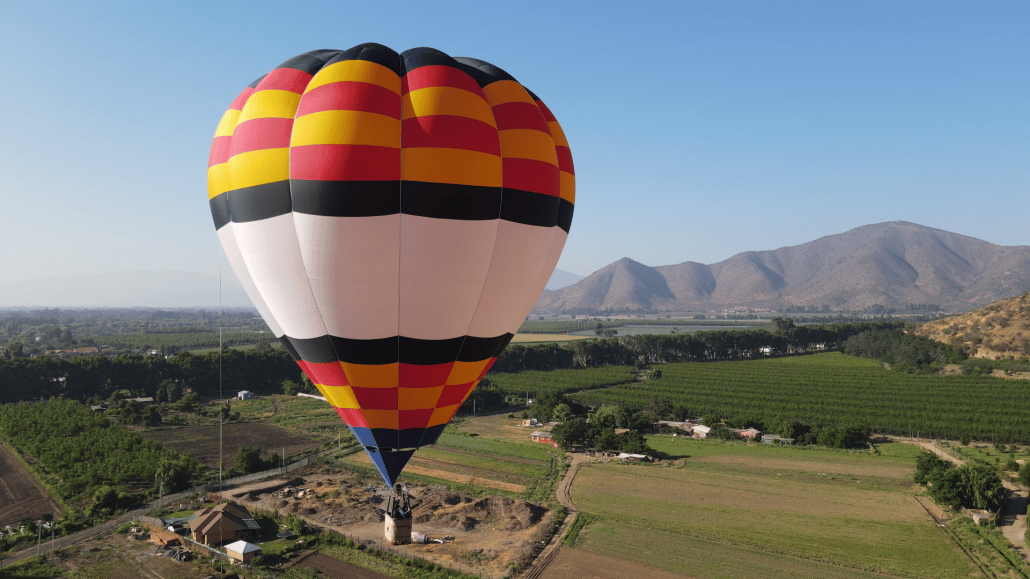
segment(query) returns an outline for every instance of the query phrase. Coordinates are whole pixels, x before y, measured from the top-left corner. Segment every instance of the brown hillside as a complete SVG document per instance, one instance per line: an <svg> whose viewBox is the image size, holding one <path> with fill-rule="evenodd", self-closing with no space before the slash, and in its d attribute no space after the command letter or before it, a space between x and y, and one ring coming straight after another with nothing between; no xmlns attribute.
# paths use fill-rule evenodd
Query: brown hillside
<svg viewBox="0 0 1030 579"><path fill-rule="evenodd" d="M692 261L652 268L625 257L573 285L543 294L533 310L539 314L590 313L609 308L615 311L701 311L733 307L777 308L786 305L825 306L833 310L857 311L875 305L902 307L909 304L935 304L954 311L964 311L1030 290L1030 246L1001 246L970 237L912 223L899 221L868 225L799 245L764 251L748 251L709 266Z"/></svg>
<svg viewBox="0 0 1030 579"><path fill-rule="evenodd" d="M1030 357L1030 292L1021 295L999 301L973 311L922 324L915 333L935 340L963 347L974 356L993 359Z"/></svg>

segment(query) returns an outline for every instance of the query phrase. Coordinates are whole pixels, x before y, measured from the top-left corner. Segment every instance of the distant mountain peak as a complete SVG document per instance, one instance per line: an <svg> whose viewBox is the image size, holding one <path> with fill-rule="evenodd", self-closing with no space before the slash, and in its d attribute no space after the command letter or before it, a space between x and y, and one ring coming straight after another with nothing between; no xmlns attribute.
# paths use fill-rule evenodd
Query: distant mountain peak
<svg viewBox="0 0 1030 579"><path fill-rule="evenodd" d="M799 245L770 250L741 252L721 262L705 265L688 260L675 265L648 267L626 256L598 270L572 286L543 295L533 310L537 313L587 313L599 311L694 311L741 307L779 308L788 305L827 306L835 310L860 310L874 305L899 306L931 303L950 308L965 310L1030 290L1030 246L999 246L979 239L905 221L890 221L862 226Z"/></svg>

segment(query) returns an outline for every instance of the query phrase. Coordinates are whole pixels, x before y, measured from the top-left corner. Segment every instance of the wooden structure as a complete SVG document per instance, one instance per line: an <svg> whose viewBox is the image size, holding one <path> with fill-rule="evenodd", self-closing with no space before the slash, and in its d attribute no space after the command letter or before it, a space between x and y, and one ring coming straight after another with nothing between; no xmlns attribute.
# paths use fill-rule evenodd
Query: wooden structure
<svg viewBox="0 0 1030 579"><path fill-rule="evenodd" d="M262 550L260 546L250 543L246 541L240 540L225 546L227 556L236 561L242 563L248 563L256 556L261 553Z"/></svg>

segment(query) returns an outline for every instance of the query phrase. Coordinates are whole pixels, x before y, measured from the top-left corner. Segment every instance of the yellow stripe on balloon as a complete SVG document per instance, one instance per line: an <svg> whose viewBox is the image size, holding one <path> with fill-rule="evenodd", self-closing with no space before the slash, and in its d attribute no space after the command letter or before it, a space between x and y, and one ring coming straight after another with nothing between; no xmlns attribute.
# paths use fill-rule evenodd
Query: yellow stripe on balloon
<svg viewBox="0 0 1030 579"><path fill-rule="evenodd" d="M496 128L496 122L490 105L479 96L463 89L443 86L445 87L428 87L411 92L402 96L402 120L416 117L442 115L460 116L482 121Z"/></svg>
<svg viewBox="0 0 1030 579"><path fill-rule="evenodd" d="M336 386L316 385L319 390L332 406L345 409L359 409L360 405L357 400L350 386Z"/></svg>
<svg viewBox="0 0 1030 579"><path fill-rule="evenodd" d="M482 89L492 107L512 102L523 102L536 105L535 101L521 84L512 80L502 80L490 84Z"/></svg>
<svg viewBox="0 0 1030 579"><path fill-rule="evenodd" d="M399 410L407 410L434 409L439 399L444 387L444 386L417 388L399 388L399 394L398 398Z"/></svg>
<svg viewBox="0 0 1030 579"><path fill-rule="evenodd" d="M369 427L373 429L378 428L399 430L399 412L396 410L378 410L362 409L361 411L367 422Z"/></svg>
<svg viewBox="0 0 1030 579"><path fill-rule="evenodd" d="M365 365L340 362L348 382L353 386L365 388L396 388L399 380L399 363L395 363L379 365Z"/></svg>
<svg viewBox="0 0 1030 579"><path fill-rule="evenodd" d="M348 60L335 63L322 68L312 79L306 88L305 93L320 86L337 82L352 81L368 83L385 88L399 95L401 94L401 78L391 70L381 65L369 61L357 60Z"/></svg>
<svg viewBox="0 0 1030 579"><path fill-rule="evenodd" d="M230 178L229 183L232 190L285 180L289 180L289 148L276 148L252 151L241 153L234 156L228 161Z"/></svg>
<svg viewBox="0 0 1030 579"><path fill-rule="evenodd" d="M509 129L498 132L501 153L504 158L512 158L531 159L546 162L558 167L558 160L553 139L547 134L537 130L529 129Z"/></svg>
<svg viewBox="0 0 1030 579"><path fill-rule="evenodd" d="M215 133L215 137L232 136L233 133L238 121L241 111L234 109L228 109L223 115L219 123Z"/></svg>
<svg viewBox="0 0 1030 579"><path fill-rule="evenodd" d="M564 132L560 126L556 121L549 121L547 124L552 137L554 141L555 146L559 146L570 147Z"/></svg>
<svg viewBox="0 0 1030 579"><path fill-rule="evenodd" d="M229 190L229 170L228 163L221 163L208 168L208 179L209 199L210 199Z"/></svg>
<svg viewBox="0 0 1030 579"><path fill-rule="evenodd" d="M500 157L486 153L461 149L435 148L425 148L401 149L401 180L494 187L502 187L502 161Z"/></svg>
<svg viewBox="0 0 1030 579"><path fill-rule="evenodd" d="M575 176L569 173L562 171L560 174L560 198L564 199L569 202L575 204Z"/></svg>
<svg viewBox="0 0 1030 579"><path fill-rule="evenodd" d="M456 361L446 381L446 385L459 385L466 384L477 381L482 374L489 360L474 362L468 362Z"/></svg>
<svg viewBox="0 0 1030 579"><path fill-rule="evenodd" d="M314 113L298 117L294 122L290 146L297 146L321 144L348 144L371 145L397 148L401 147L401 124L399 120L375 113L362 111L340 110L328 110Z"/></svg>
<svg viewBox="0 0 1030 579"><path fill-rule="evenodd" d="M290 91L278 90L262 90L252 94L245 105L238 120L237 125L252 119L263 118L293 118L297 110L301 95Z"/></svg>
<svg viewBox="0 0 1030 579"><path fill-rule="evenodd" d="M456 412L460 404L456 404L447 406L436 408L430 418L427 426L437 426L443 424L447 424Z"/></svg>

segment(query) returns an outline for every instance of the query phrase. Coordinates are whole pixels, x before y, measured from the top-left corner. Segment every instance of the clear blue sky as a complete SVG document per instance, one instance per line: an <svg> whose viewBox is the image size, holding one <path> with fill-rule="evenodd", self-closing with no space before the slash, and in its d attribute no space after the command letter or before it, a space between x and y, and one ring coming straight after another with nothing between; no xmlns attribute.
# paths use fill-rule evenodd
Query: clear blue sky
<svg viewBox="0 0 1030 579"><path fill-rule="evenodd" d="M318 48L345 48L372 40L400 51L421 45L482 59L504 68L545 100L568 134L577 170L577 210L560 268L585 275L626 255L649 265L720 261L740 252L794 245L870 223L902 219L1007 245L1030 245L1030 1L829 1L521 2L40 2L1 0L0 5L0 104L0 205L3 215L0 284L34 277L134 270L186 270L218 275L220 250L208 210L205 167L211 138L224 109L247 84L295 54Z"/></svg>

